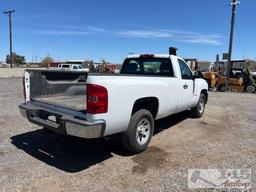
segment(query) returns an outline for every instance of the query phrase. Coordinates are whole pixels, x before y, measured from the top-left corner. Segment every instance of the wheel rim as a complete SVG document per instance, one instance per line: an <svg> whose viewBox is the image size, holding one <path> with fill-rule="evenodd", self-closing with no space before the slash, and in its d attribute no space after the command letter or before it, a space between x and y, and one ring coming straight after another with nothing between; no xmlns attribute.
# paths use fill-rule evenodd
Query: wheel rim
<svg viewBox="0 0 256 192"><path fill-rule="evenodd" d="M204 110L205 104L205 103L203 98L200 99L199 108L199 112L202 114Z"/></svg>
<svg viewBox="0 0 256 192"><path fill-rule="evenodd" d="M136 132L136 139L138 143L138 144L143 145L147 142L150 136L151 126L151 125L148 119L144 118L138 123L138 124Z"/></svg>

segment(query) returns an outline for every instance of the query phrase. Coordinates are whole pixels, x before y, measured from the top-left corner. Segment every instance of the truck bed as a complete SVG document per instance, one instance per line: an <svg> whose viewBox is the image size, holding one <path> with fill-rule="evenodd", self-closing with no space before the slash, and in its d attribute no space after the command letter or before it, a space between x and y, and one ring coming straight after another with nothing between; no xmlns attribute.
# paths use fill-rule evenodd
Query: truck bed
<svg viewBox="0 0 256 192"><path fill-rule="evenodd" d="M51 104L71 109L78 111L85 110L86 108L86 97L83 95L75 95L67 96L58 95L54 96L38 98L36 100L43 103Z"/></svg>
<svg viewBox="0 0 256 192"><path fill-rule="evenodd" d="M52 71L48 70L26 70L25 73L29 74L25 82L27 82L26 87L29 88L29 95L27 95L29 101L33 101L45 103L53 105L58 107L62 107L77 111L86 111L86 87L87 73L81 72Z"/></svg>
<svg viewBox="0 0 256 192"><path fill-rule="evenodd" d="M87 73L83 72L66 71L48 70L31 70L27 69L25 73L29 74L29 79L27 80L29 87L29 95L27 99L29 101L33 101L50 104L58 107L62 107L67 108L71 110L78 111L85 111L87 107L86 104L86 87ZM91 73L90 76L122 76L145 77L145 76L138 74L139 75L121 74L100 74Z"/></svg>

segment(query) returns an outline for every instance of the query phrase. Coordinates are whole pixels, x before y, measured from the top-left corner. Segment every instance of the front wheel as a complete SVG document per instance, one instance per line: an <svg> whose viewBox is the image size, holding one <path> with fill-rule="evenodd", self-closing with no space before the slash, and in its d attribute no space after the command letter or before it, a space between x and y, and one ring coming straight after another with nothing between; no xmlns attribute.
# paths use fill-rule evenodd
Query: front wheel
<svg viewBox="0 0 256 192"><path fill-rule="evenodd" d="M147 147L150 142L151 139L154 131L154 120L152 114L147 110L143 109L134 113L131 117L130 122L128 128L122 135L122 142L124 147L129 151L133 153L138 153L144 151Z"/></svg>
<svg viewBox="0 0 256 192"><path fill-rule="evenodd" d="M198 103L197 103L196 107L192 108L190 112L191 117L195 118L199 118L202 117L203 114L205 109L206 99L205 95L201 93L199 99Z"/></svg>

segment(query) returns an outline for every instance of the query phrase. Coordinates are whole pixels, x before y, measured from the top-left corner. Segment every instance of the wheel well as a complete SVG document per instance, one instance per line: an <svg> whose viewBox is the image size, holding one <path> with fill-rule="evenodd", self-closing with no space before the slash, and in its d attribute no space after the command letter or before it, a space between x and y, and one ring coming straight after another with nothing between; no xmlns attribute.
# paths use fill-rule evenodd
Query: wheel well
<svg viewBox="0 0 256 192"><path fill-rule="evenodd" d="M206 89L202 90L201 93L205 95L206 101L207 104L208 100L208 93Z"/></svg>
<svg viewBox="0 0 256 192"><path fill-rule="evenodd" d="M146 97L148 98L143 98L136 100L136 101L133 106L132 114L142 109L146 109L146 110L150 111L154 119L155 119L158 111L159 103L158 99L154 97Z"/></svg>

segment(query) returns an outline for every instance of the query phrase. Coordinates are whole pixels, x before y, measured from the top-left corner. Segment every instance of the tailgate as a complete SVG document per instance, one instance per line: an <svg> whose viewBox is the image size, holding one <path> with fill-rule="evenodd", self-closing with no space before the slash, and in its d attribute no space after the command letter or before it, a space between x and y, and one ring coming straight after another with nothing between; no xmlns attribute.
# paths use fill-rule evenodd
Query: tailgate
<svg viewBox="0 0 256 192"><path fill-rule="evenodd" d="M24 78L24 89L26 101L44 103L53 105L58 107L62 107L77 111L86 111L86 85L87 73L83 72L58 71L42 70L26 70Z"/></svg>

